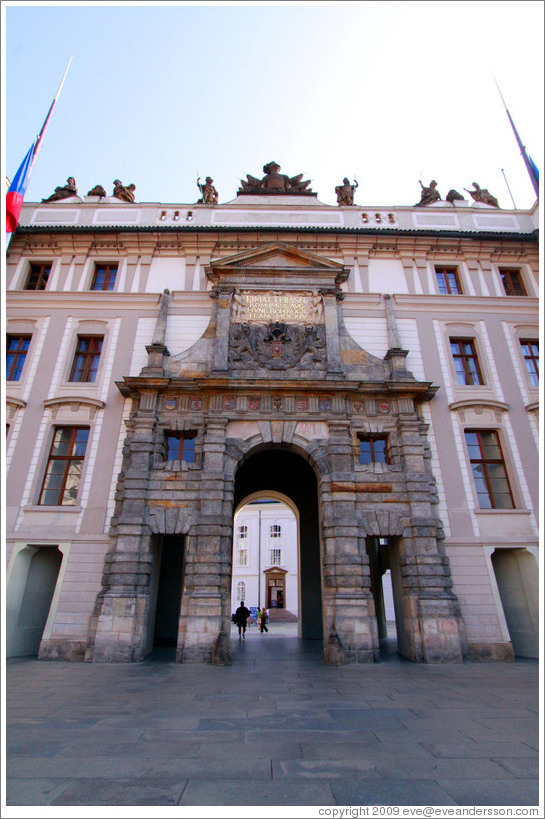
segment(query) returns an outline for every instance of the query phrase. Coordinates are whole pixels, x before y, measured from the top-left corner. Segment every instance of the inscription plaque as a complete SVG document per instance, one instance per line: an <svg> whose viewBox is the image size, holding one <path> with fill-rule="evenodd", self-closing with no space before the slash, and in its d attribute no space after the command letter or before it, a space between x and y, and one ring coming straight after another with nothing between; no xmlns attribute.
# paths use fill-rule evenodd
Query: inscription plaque
<svg viewBox="0 0 545 819"><path fill-rule="evenodd" d="M323 322L323 307L322 296L316 291L308 292L292 292L274 291L262 292L237 290L233 295L232 310L232 323L251 323L266 324L278 322L289 324L315 324Z"/></svg>

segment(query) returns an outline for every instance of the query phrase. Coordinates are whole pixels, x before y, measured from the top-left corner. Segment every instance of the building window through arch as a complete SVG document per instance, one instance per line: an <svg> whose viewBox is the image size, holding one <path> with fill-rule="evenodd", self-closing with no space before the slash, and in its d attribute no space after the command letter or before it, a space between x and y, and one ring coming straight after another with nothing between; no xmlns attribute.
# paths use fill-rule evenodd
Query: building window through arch
<svg viewBox="0 0 545 819"><path fill-rule="evenodd" d="M243 581L237 582L236 593L237 602L241 603L241 601L245 600L246 594L246 585Z"/></svg>

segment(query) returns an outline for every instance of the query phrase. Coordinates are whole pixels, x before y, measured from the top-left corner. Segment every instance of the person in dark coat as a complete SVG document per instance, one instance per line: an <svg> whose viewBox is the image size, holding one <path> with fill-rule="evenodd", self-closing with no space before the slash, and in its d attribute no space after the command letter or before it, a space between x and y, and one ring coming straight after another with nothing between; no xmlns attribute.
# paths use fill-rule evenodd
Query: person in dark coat
<svg viewBox="0 0 545 819"><path fill-rule="evenodd" d="M235 613L235 624L238 626L239 640L245 639L245 633L247 624L247 620L251 615L249 609L245 607L243 600L240 604Z"/></svg>

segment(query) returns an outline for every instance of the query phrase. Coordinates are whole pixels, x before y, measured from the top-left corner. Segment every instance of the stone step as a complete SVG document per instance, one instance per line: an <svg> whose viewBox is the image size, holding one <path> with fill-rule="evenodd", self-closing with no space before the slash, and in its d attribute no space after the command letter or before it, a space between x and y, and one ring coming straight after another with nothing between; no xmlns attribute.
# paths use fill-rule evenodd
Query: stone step
<svg viewBox="0 0 545 819"><path fill-rule="evenodd" d="M286 609L280 609L271 608L269 611L269 622L285 622L296 623L298 620L297 616L290 611Z"/></svg>

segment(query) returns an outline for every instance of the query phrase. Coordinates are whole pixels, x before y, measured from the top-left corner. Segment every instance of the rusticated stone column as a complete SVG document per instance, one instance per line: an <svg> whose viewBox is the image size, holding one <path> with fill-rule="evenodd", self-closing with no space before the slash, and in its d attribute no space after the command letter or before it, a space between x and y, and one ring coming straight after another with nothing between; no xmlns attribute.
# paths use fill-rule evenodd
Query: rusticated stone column
<svg viewBox="0 0 545 819"><path fill-rule="evenodd" d="M226 480L224 472L226 419L212 419L207 422L204 443L205 456L201 480L201 495L199 519L196 527L196 536L190 539L186 560L185 577L185 589L182 601L176 658L176 662L226 664L231 663L230 626L230 602L233 486L231 480Z"/></svg>
<svg viewBox="0 0 545 819"><path fill-rule="evenodd" d="M131 434L131 445L125 456L123 486L116 517L116 540L105 561L101 591L98 595L90 631L89 649L86 658L98 662L129 662L142 660L151 649L150 606L150 582L152 565L151 538L145 519L147 488L154 444L153 434L157 393L152 391L142 394L139 411L128 426Z"/></svg>
<svg viewBox="0 0 545 819"><path fill-rule="evenodd" d="M434 494L432 490L433 477L426 467L423 434L420 422L415 412L412 418L408 412L400 424L399 433L401 449L406 469L406 488L410 514L410 520L402 538L395 549L401 576L403 620L398 649L403 655L416 662L459 662L463 661L465 640L462 620L458 601L453 591L448 559L443 549L441 528L432 505Z"/></svg>
<svg viewBox="0 0 545 819"><path fill-rule="evenodd" d="M379 658L379 644L374 605L370 583L369 562L358 533L356 510L356 498L352 465L352 448L349 422L336 421L329 423L331 463L335 466L329 484L324 483L322 496L323 506L324 582L324 654L326 662L333 664L373 662Z"/></svg>

